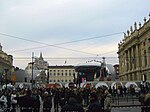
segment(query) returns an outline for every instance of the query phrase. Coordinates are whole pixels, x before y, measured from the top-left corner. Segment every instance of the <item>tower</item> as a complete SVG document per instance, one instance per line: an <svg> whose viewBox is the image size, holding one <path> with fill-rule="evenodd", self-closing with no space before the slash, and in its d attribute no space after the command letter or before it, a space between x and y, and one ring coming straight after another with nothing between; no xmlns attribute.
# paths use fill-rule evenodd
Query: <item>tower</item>
<svg viewBox="0 0 150 112"><path fill-rule="evenodd" d="M42 60L43 60L42 52L40 52L40 56L39 59Z"/></svg>

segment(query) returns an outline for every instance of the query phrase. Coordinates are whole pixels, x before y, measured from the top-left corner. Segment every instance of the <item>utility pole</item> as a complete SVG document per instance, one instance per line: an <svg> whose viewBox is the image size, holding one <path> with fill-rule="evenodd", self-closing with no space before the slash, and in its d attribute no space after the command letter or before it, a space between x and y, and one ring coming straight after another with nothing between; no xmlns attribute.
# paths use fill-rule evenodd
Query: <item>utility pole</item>
<svg viewBox="0 0 150 112"><path fill-rule="evenodd" d="M34 52L32 52L32 89L33 87L33 69L34 61L33 63L34 56Z"/></svg>
<svg viewBox="0 0 150 112"><path fill-rule="evenodd" d="M47 84L49 84L49 69L47 69Z"/></svg>

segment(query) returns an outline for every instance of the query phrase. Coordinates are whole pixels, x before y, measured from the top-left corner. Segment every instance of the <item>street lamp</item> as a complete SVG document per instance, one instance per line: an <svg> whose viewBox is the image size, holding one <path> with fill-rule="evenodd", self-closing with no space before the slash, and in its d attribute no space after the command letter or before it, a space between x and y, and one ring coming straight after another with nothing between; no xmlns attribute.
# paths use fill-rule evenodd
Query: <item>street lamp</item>
<svg viewBox="0 0 150 112"><path fill-rule="evenodd" d="M49 84L49 69L47 69L47 84Z"/></svg>
<svg viewBox="0 0 150 112"><path fill-rule="evenodd" d="M33 63L34 56L34 52L32 52L32 89L33 87L33 69L34 61Z"/></svg>

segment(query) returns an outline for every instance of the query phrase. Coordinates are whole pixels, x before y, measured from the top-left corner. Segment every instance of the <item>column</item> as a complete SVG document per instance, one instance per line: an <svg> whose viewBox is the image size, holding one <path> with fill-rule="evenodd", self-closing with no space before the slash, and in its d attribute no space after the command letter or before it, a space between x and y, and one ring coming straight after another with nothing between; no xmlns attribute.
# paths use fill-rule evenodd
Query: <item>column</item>
<svg viewBox="0 0 150 112"><path fill-rule="evenodd" d="M128 53L126 49L125 54L125 72L129 71L128 70L128 60L127 57L128 59L128 54L126 53Z"/></svg>
<svg viewBox="0 0 150 112"><path fill-rule="evenodd" d="M130 69L130 49L128 49L128 72Z"/></svg>
<svg viewBox="0 0 150 112"><path fill-rule="evenodd" d="M136 48L136 69L139 69L139 62L140 58L139 51L139 46L138 48L139 45L137 43Z"/></svg>
<svg viewBox="0 0 150 112"><path fill-rule="evenodd" d="M150 54L150 48L148 46L147 49L147 63L148 63L147 67L149 67L150 65L150 56L149 58Z"/></svg>
<svg viewBox="0 0 150 112"><path fill-rule="evenodd" d="M131 67L133 71L134 68L134 56L133 45L131 48Z"/></svg>

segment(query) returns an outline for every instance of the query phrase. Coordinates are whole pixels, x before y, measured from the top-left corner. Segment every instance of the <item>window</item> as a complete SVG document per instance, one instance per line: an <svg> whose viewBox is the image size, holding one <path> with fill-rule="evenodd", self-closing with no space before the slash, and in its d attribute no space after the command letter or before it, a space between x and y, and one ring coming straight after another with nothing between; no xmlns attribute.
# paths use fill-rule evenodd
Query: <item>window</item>
<svg viewBox="0 0 150 112"><path fill-rule="evenodd" d="M57 77L58 76L61 74L57 73Z"/></svg>
<svg viewBox="0 0 150 112"><path fill-rule="evenodd" d="M64 82L64 80L61 81Z"/></svg>
<svg viewBox="0 0 150 112"><path fill-rule="evenodd" d="M54 81L55 83L55 80Z"/></svg>
<svg viewBox="0 0 150 112"><path fill-rule="evenodd" d="M67 76L67 73L64 74Z"/></svg>
<svg viewBox="0 0 150 112"><path fill-rule="evenodd" d="M59 82L61 80L56 80Z"/></svg>
<svg viewBox="0 0 150 112"><path fill-rule="evenodd" d="M71 73L69 73L69 76L71 76Z"/></svg>
<svg viewBox="0 0 150 112"><path fill-rule="evenodd" d="M63 72L62 75L63 77Z"/></svg>
<svg viewBox="0 0 150 112"><path fill-rule="evenodd" d="M67 82L67 80L64 81Z"/></svg>

